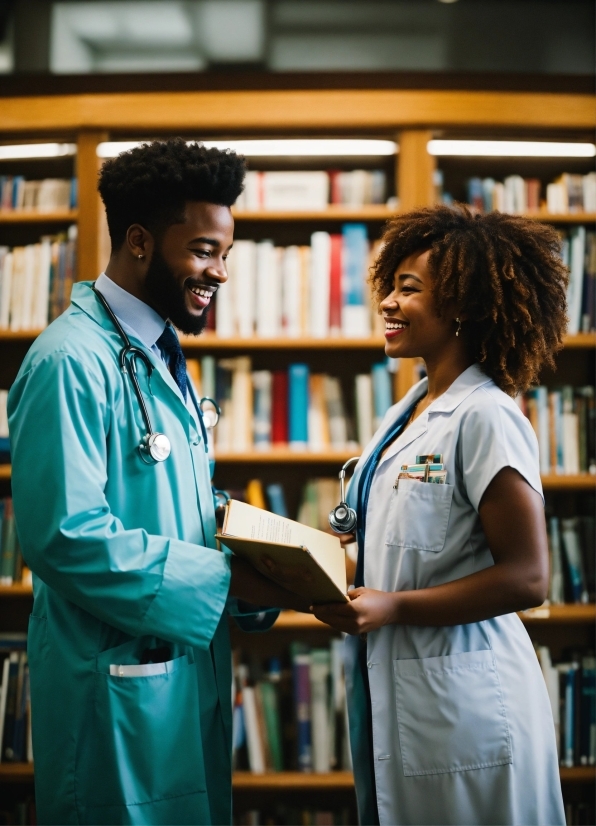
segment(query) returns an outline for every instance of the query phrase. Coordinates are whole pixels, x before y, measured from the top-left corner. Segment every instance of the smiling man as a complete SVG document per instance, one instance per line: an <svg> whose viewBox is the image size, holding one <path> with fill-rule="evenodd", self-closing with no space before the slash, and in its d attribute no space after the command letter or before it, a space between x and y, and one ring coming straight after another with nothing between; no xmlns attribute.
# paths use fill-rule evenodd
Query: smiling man
<svg viewBox="0 0 596 826"><path fill-rule="evenodd" d="M29 627L28 650L30 668L37 814L41 824L222 824L231 822L231 662L226 612L239 613L237 598L263 606L299 607L297 599L216 547L214 510L204 430L174 326L188 334L201 333L214 292L226 281L225 261L234 240L230 208L243 187L244 160L234 154L174 140L143 145L104 164L98 186L105 204L112 246L109 266L96 281L75 284L70 308L39 337L27 355L10 394L9 409L13 469L12 486L18 532L24 556L34 575L34 605ZM255 628L259 621L245 604L240 623ZM170 450L151 451L152 437L159 433ZM126 372L121 366L126 340L130 345ZM276 616L270 612L263 628Z"/></svg>

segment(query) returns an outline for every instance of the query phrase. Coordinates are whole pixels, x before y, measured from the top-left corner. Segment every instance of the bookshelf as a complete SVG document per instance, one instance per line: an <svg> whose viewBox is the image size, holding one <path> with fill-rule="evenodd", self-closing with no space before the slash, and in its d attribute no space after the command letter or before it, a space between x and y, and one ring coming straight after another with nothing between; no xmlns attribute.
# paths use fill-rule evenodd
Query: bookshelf
<svg viewBox="0 0 596 826"><path fill-rule="evenodd" d="M429 138L439 136L509 137L521 130L537 139L592 139L594 123L593 101L591 95L538 93L468 92L453 90L318 90L96 94L0 99L0 140L8 142L59 135L77 143L78 210L57 213L0 213L0 243L12 243L12 237L37 239L43 227L78 224L78 279L91 280L105 265L105 234L100 203L95 188L99 163L96 150L101 141L176 134L197 138L291 135L352 136L370 135L398 139L399 149L393 168L401 212L433 202L433 175L438 162L425 150ZM207 334L198 339L184 338L183 346L191 358L203 353L250 354L263 365L297 356L306 361L341 361L348 372L352 358L369 364L383 353L383 338L358 339L220 338ZM234 211L239 236L252 232L261 237L302 236L318 227L329 229L351 221L364 222L374 234L396 210L380 205L355 208L332 206L320 211ZM278 449L265 452L221 453L216 457L223 481L253 475L282 473L302 481L315 472L334 476L352 451L312 453ZM305 800L319 792L332 792L342 799L353 800L353 779L350 771L321 774L286 772L258 775L238 771L234 776L234 791L245 798L294 791ZM557 649L581 639L594 647L594 605L553 605L520 614L531 635L552 641ZM561 380L571 374L573 383L592 381L596 333L567 337L561 359ZM40 331L31 330L18 332L0 331L0 386L6 387L13 380L27 347ZM333 633L313 616L283 612L268 638L309 639ZM26 586L0 587L0 629L24 625L32 590ZM568 498L592 494L596 484L596 476L543 476L547 495ZM0 796L5 783L31 788L33 765L0 763ZM585 800L594 781L594 767L560 768L563 785L576 787ZM540 211L525 217L565 228L580 224L595 225L596 214L550 214ZM10 465L0 465L0 495L10 495ZM399 392L402 396L415 378L411 365L404 365ZM252 650L265 650L266 640L251 636ZM549 165L565 172L564 158ZM459 160L450 159L450 166L457 171ZM246 638L235 632L235 641Z"/></svg>

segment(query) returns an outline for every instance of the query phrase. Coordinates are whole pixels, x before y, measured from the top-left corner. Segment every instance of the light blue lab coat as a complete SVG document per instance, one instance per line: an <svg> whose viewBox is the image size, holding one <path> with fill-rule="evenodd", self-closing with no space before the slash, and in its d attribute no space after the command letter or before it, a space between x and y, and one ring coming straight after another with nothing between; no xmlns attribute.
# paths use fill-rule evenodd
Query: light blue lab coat
<svg viewBox="0 0 596 826"><path fill-rule="evenodd" d="M544 681L530 638L517 614L509 614L484 621L448 627L384 626L366 636L364 669L359 661L361 639L349 636L346 641L346 683L356 787L361 823L374 823L377 811L381 826L401 824L471 826L558 826L565 822L552 713ZM472 365L391 444L378 464L370 490L366 515L364 545L364 585L386 591L425 589L470 575L494 564L478 513L481 498L494 476L504 467L514 467L537 492L541 493L537 443L533 430L517 405L486 376L478 365ZM426 378L390 410L357 466L348 492L348 503L355 508L364 463L385 435L427 390ZM414 464L417 455L442 453L447 474L446 485L426 484L413 480L396 480L402 464ZM368 689L372 712L372 743L366 714Z"/></svg>
<svg viewBox="0 0 596 826"><path fill-rule="evenodd" d="M74 286L71 307L38 338L25 358L8 400L13 467L12 487L18 532L25 559L34 574L34 605L29 627L28 652L30 668L37 811L40 823L226 824L231 822L231 663L226 611L230 578L229 556L215 548L215 522L208 461L200 430L162 360L144 347L155 368L150 383L141 365L138 377L154 428L168 435L173 447L166 462L147 466L136 449L146 428L129 379L118 370L120 339L88 282ZM167 673L136 677L110 676L110 665L138 664L144 648L170 647Z"/></svg>

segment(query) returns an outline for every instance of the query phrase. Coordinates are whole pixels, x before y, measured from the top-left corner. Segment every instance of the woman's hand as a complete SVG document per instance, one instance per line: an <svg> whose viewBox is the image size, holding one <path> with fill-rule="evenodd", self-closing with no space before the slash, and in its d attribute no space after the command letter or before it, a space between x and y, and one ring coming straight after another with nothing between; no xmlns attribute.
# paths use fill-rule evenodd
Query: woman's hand
<svg viewBox="0 0 596 826"><path fill-rule="evenodd" d="M371 632L383 626L397 621L397 608L399 597L399 593L380 591L361 587L348 592L349 602L337 604L314 605L312 610L316 617L336 630L353 635Z"/></svg>

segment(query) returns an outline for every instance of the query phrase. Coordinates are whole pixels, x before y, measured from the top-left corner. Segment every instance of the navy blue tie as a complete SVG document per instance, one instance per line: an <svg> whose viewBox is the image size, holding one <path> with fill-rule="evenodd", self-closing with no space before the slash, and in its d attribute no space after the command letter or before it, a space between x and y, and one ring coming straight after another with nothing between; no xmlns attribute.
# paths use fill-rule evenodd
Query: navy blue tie
<svg viewBox="0 0 596 826"><path fill-rule="evenodd" d="M156 343L167 358L169 370L180 390L185 401L187 397L187 385L186 362L179 340L172 327L168 324L159 338Z"/></svg>

